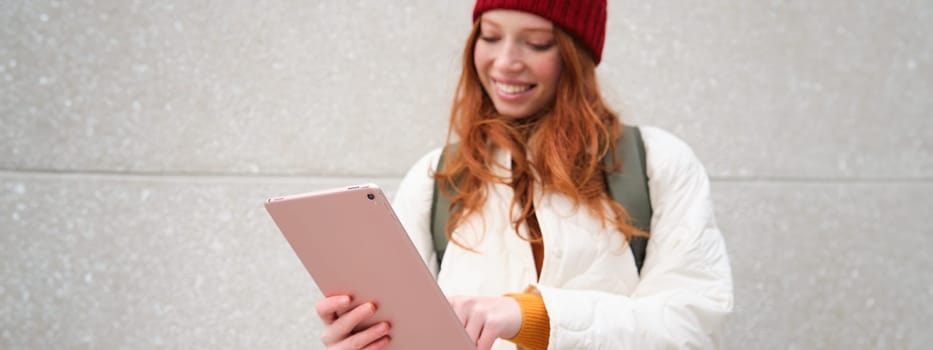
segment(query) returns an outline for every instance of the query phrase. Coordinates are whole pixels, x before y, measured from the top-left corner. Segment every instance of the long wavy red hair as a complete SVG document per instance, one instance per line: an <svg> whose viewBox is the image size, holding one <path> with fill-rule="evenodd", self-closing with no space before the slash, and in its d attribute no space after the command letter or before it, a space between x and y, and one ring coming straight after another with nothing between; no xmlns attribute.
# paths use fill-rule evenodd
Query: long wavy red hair
<svg viewBox="0 0 933 350"><path fill-rule="evenodd" d="M625 209L607 195L604 172L620 170L622 160L615 158L612 166L606 167L602 161L607 154L614 154L614 147L621 134L622 125L616 113L609 108L600 94L593 60L584 47L571 36L555 25L554 32L562 65L554 101L540 113L517 121L498 115L491 100L484 90L475 68L473 53L480 31L480 21L476 20L463 53L463 64L452 107L447 143L459 139L458 151L445 155L443 170L434 174L443 195L451 200L451 215L446 227L446 234L452 242L468 249L451 235L455 227L468 216L478 213L487 196L486 186L491 183L509 184L515 191L510 208L521 210L517 216L509 212L516 234L521 223L528 223L529 236L522 239L538 242L541 236L531 199L535 173L544 192L556 192L567 196L601 220L614 226L625 235L626 240L647 234L634 227ZM511 177L497 176L493 170L493 153L496 148L511 152Z"/></svg>

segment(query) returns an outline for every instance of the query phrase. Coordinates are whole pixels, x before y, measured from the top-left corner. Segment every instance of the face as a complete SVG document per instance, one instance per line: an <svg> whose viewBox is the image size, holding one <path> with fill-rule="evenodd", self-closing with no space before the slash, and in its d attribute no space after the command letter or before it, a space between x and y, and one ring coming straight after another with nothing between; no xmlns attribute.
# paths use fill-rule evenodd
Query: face
<svg viewBox="0 0 933 350"><path fill-rule="evenodd" d="M480 35L473 52L475 68L486 92L491 99L498 113L509 118L519 119L533 115L553 102L561 67L561 62L552 23L544 18L523 12L508 10L493 10L481 14Z"/></svg>

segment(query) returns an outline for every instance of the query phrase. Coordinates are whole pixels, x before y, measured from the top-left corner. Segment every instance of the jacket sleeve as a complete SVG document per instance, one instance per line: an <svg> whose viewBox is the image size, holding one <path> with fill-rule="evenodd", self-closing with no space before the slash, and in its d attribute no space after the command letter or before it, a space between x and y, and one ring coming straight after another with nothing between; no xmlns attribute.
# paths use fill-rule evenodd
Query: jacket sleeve
<svg viewBox="0 0 933 350"><path fill-rule="evenodd" d="M442 149L437 149L430 152L417 161L406 174L400 184L393 200L393 209L419 253L433 275L436 277L438 272L437 260L433 245L433 239L430 227L431 208L433 200L434 180L432 176Z"/></svg>
<svg viewBox="0 0 933 350"><path fill-rule="evenodd" d="M630 297L597 291L575 290L537 286L543 297L551 320L550 349L713 349L720 347L720 330L724 320L733 309L733 291L730 265L723 239L715 222L708 179L703 167L687 145L672 135L655 128L643 128L648 164L649 187L653 209L652 230L640 281Z"/></svg>

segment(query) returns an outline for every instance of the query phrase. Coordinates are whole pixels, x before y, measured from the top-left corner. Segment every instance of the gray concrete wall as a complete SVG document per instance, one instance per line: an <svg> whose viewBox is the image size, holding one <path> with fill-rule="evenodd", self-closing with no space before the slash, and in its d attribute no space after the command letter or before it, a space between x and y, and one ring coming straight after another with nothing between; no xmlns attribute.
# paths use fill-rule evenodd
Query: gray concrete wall
<svg viewBox="0 0 933 350"><path fill-rule="evenodd" d="M459 67L459 54L468 29L471 1L266 1L3 1L0 13L0 349L231 348L320 348L313 304L321 296L260 205L265 197L370 181L392 190L415 158L443 142L448 108ZM933 257L926 251L933 241L929 220L933 203L933 6L929 1L683 1L645 2L612 0L604 61L598 71L609 98L630 122L664 127L691 143L712 176L718 218L730 248L736 286L736 313L727 326L728 349L921 349L933 342Z"/></svg>

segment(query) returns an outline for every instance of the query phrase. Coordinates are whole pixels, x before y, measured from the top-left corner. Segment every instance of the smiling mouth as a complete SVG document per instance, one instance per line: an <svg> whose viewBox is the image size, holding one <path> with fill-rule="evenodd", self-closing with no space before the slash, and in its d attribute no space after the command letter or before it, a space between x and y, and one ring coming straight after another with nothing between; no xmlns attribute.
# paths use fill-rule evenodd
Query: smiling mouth
<svg viewBox="0 0 933 350"><path fill-rule="evenodd" d="M534 88L537 84L508 84L493 80L493 84L496 86L497 90L505 94L511 95L515 95L520 94Z"/></svg>

